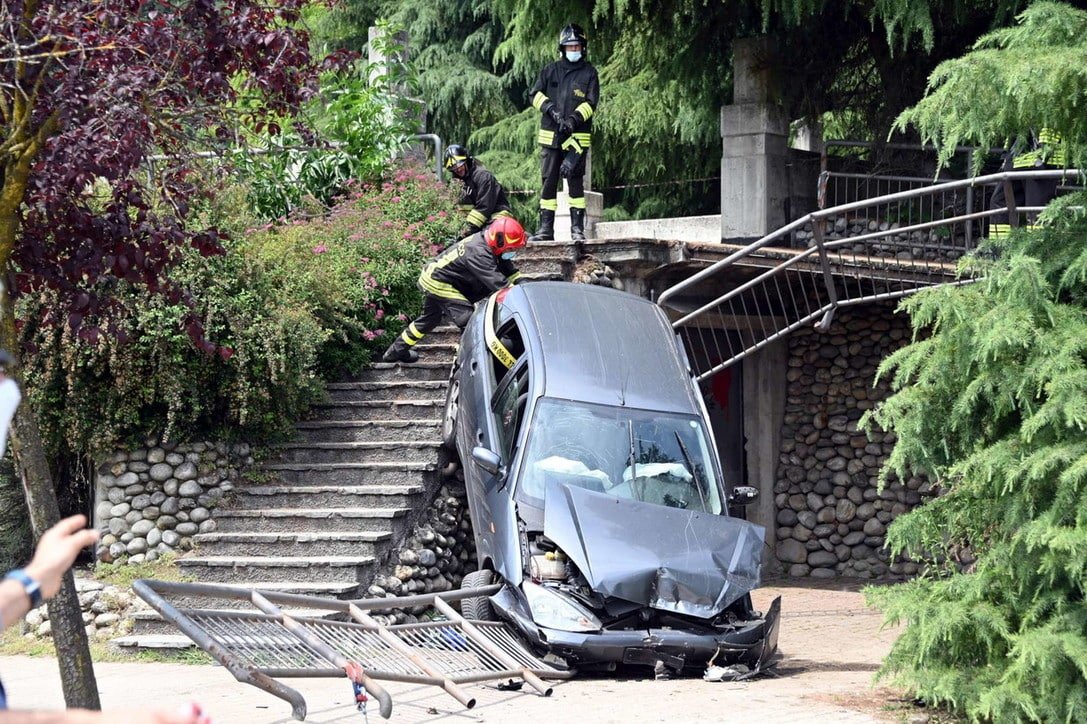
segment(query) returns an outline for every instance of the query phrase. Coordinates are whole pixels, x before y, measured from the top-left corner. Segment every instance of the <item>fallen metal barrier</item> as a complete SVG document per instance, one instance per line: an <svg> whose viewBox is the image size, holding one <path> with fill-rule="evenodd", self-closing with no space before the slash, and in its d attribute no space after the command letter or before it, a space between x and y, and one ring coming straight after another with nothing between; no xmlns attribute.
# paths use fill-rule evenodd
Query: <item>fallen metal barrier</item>
<svg viewBox="0 0 1087 724"><path fill-rule="evenodd" d="M392 698L377 681L404 682L439 686L469 710L477 703L460 685L519 677L545 697L553 691L542 679L568 679L572 673L551 667L528 650L502 622L471 621L462 617L448 602L498 592L500 585L431 594L395 598L339 600L221 585L167 582L143 579L132 584L136 594L226 668L240 682L251 684L290 703L294 719L305 720L307 704L299 692L275 680L281 678L346 677L355 685L357 693L377 699L382 717L391 716ZM414 624L381 625L368 612L433 605L435 618ZM176 607L168 598L248 600L258 611ZM286 613L276 604L343 614L352 620L341 621Z"/></svg>

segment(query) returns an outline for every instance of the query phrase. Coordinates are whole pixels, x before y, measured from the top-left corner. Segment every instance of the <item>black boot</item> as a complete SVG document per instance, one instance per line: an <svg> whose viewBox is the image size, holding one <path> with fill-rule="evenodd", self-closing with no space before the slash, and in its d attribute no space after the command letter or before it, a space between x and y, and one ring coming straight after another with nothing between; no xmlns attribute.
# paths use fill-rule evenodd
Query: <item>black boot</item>
<svg viewBox="0 0 1087 724"><path fill-rule="evenodd" d="M413 363L418 361L419 357L418 353L406 345L403 340L398 338L384 353L382 357L382 361L388 363L400 362L403 363Z"/></svg>
<svg viewBox="0 0 1087 724"><path fill-rule="evenodd" d="M554 241L554 230L555 210L540 210L540 218L539 225L536 232L528 240L529 242L542 241Z"/></svg>
<svg viewBox="0 0 1087 724"><path fill-rule="evenodd" d="M585 241L584 228L586 209L570 208L571 222L571 239L574 241Z"/></svg>

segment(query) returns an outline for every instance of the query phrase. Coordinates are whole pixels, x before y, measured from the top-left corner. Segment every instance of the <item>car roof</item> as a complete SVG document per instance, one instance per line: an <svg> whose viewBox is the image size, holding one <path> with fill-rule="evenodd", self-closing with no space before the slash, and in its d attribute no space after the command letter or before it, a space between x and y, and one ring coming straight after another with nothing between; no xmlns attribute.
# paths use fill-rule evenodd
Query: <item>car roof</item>
<svg viewBox="0 0 1087 724"><path fill-rule="evenodd" d="M675 334L660 309L649 301L628 293L592 285L564 282L534 282L515 287L524 297L534 330L525 330L535 337L541 350L545 396L609 405L621 405L664 412L697 413L690 377L678 352Z"/></svg>

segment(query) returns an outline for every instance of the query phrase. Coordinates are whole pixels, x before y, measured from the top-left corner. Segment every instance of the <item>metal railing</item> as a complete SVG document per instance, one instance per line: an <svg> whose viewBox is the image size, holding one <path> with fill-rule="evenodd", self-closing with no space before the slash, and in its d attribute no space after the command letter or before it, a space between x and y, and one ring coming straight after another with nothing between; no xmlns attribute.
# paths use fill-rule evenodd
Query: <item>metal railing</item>
<svg viewBox="0 0 1087 724"><path fill-rule="evenodd" d="M973 281L958 276L957 259L972 251L991 217L1006 216L1011 227L1020 225L1020 214L1037 214L1043 207L1016 207L1013 184L1025 180L1052 180L1078 176L1078 170L1042 170L999 173L912 189L815 211L767 235L663 292L656 303L675 312L673 327L684 340L698 381L703 381L746 356L812 322L826 331L839 307L900 298L925 288ZM954 204L941 205L936 201L970 189L987 191L1003 185L1006 206L969 211ZM750 275L752 268L766 269L721 294L721 282ZM781 248L798 239L806 243L805 249Z"/></svg>
<svg viewBox="0 0 1087 724"><path fill-rule="evenodd" d="M257 687L290 703L294 719L304 720L308 709L300 693L275 679L315 677L345 677L378 701L382 717L391 716L392 698L377 681L404 682L439 686L469 710L477 703L460 685L478 682L519 677L545 697L553 691L542 679L566 679L573 674L550 666L528 651L504 623L466 620L448 603L470 597L494 595L502 586L496 585L472 589L394 598L340 600L221 585L139 580L132 585L136 594L227 669L239 681ZM413 624L381 625L370 613L390 609L408 609L420 606L434 607L432 619ZM178 599L249 601L257 610L177 607ZM308 615L282 611L278 605L311 610ZM325 614L340 614L344 621L324 618Z"/></svg>

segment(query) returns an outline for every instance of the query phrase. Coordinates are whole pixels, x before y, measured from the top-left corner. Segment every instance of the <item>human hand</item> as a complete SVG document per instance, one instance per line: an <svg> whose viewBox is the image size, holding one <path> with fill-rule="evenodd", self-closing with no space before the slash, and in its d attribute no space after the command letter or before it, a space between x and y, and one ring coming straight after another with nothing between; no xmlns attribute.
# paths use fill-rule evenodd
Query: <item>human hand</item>
<svg viewBox="0 0 1087 724"><path fill-rule="evenodd" d="M548 114L552 120L557 125L559 132L568 132L569 128L565 120L556 108L553 106L548 110Z"/></svg>
<svg viewBox="0 0 1087 724"><path fill-rule="evenodd" d="M95 543L99 537L99 531L86 529L86 517L82 515L75 515L61 521L46 531L42 536L37 546L32 561L24 568L29 576L40 583L43 599L50 599L59 591L61 579L66 571L70 568L81 549Z"/></svg>
<svg viewBox="0 0 1087 724"><path fill-rule="evenodd" d="M87 720L87 724L102 722L124 722L128 724L211 724L211 719L198 704L192 702L174 711L150 710L93 712Z"/></svg>
<svg viewBox="0 0 1087 724"><path fill-rule="evenodd" d="M572 154L567 154L562 162L560 166L559 173L562 178L569 178L574 172L577 162L577 157Z"/></svg>

